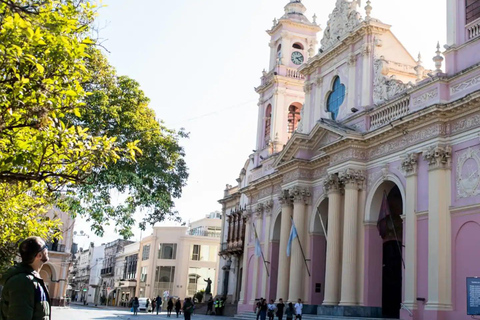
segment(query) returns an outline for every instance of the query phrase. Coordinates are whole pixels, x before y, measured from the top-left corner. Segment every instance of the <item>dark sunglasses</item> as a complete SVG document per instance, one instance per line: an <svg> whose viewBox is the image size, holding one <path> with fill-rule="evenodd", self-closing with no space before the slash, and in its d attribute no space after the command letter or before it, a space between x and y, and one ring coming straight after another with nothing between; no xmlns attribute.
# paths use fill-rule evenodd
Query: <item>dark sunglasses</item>
<svg viewBox="0 0 480 320"><path fill-rule="evenodd" d="M41 248L37 253L37 254L41 252L46 249L48 250L48 247L45 243L45 245L41 247Z"/></svg>

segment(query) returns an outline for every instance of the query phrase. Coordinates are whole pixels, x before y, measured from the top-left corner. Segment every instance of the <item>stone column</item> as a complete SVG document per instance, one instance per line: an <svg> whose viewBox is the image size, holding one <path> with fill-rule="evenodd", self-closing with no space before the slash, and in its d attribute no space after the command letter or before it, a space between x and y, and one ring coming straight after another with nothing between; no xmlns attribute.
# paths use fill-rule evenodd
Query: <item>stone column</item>
<svg viewBox="0 0 480 320"><path fill-rule="evenodd" d="M405 173L406 179L405 216L405 251L404 255L405 259L404 304L410 309L417 309L417 304L416 300L417 296L417 222L416 214L417 198L417 164L418 154L412 153L402 159L402 169Z"/></svg>
<svg viewBox="0 0 480 320"><path fill-rule="evenodd" d="M293 214L293 210L291 198L288 190L283 190L281 195L279 196L279 200L282 205L279 251L278 275L277 278L277 288L276 299L282 298L285 302L287 298L289 290L290 262L290 258L286 254L287 245L289 237L291 226L291 218Z"/></svg>
<svg viewBox="0 0 480 320"><path fill-rule="evenodd" d="M270 200L264 203L264 211L266 216L265 223L266 228L265 233L263 248L263 253L266 260L269 261L270 237L270 227L272 212L273 205L273 201ZM268 282L270 278L264 271L264 276L262 280L262 284L261 293L262 297L266 297L268 296L267 292ZM269 267L269 273L271 273L271 264L267 264L267 267ZM263 265L263 261L261 261L261 265L265 268Z"/></svg>
<svg viewBox="0 0 480 320"><path fill-rule="evenodd" d="M340 299L340 271L341 264L340 264L342 244L341 205L341 190L342 186L336 174L330 174L324 182L324 192L327 192L329 201L328 206L328 219L327 242L326 267L325 286L324 305L337 305Z"/></svg>
<svg viewBox="0 0 480 320"><path fill-rule="evenodd" d="M242 273L242 279L241 286L240 299L239 304L248 304L247 297L247 293L248 291L246 287L247 285L248 270L247 272L248 264L248 246L250 230L251 217L251 213L244 212L243 216L245 220L245 237L243 246L243 250Z"/></svg>
<svg viewBox="0 0 480 320"><path fill-rule="evenodd" d="M254 269L252 287L252 296L250 302L252 305L255 300L256 299L261 297L257 297L257 291L259 279L259 272L263 265L262 257L255 256L253 257L254 265L253 264ZM261 233L263 221L263 204L260 203L256 205L256 220L254 221L256 232L259 238L261 237ZM256 240L254 235L254 245Z"/></svg>
<svg viewBox="0 0 480 320"><path fill-rule="evenodd" d="M425 309L440 311L452 310L451 293L451 223L449 210L451 194L451 183L450 179L451 171L451 147L447 146L435 146L424 152L424 159L429 162L428 185L428 247L428 301Z"/></svg>
<svg viewBox="0 0 480 320"><path fill-rule="evenodd" d="M370 92L371 88L371 79L372 65L371 60L372 62L371 54L372 50L372 46L371 42L365 42L362 48L363 63L362 74L362 92ZM362 106L366 106L370 105L371 101L371 94L363 94L361 104ZM372 40L367 40L370 41Z"/></svg>
<svg viewBox="0 0 480 320"><path fill-rule="evenodd" d="M305 227L306 203L311 195L307 189L298 187L294 187L290 191L292 195L294 203L293 212L293 222L296 228L298 237L293 240L291 247L290 272L288 301L297 301L297 299L307 300L303 295L303 291L305 279L307 272L304 257L302 253L302 248L304 251L306 246L305 239L306 230Z"/></svg>
<svg viewBox="0 0 480 320"><path fill-rule="evenodd" d="M344 305L353 306L358 304L357 289L358 284L357 281L357 245L358 241L357 237L358 225L358 209L359 189L362 188L365 180L365 175L363 171L359 170L348 169L340 173L339 177L344 185L345 191L344 217L343 240L342 275L341 296L340 305Z"/></svg>

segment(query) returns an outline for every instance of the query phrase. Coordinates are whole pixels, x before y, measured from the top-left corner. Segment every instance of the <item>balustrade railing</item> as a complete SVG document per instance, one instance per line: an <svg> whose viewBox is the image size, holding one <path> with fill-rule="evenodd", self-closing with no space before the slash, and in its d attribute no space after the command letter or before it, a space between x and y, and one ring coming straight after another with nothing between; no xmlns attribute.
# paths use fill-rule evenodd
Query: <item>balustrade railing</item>
<svg viewBox="0 0 480 320"><path fill-rule="evenodd" d="M467 39L470 40L476 38L480 36L480 18L466 25Z"/></svg>
<svg viewBox="0 0 480 320"><path fill-rule="evenodd" d="M304 79L304 77L297 69L287 68L286 71L286 76L289 77L299 79Z"/></svg>
<svg viewBox="0 0 480 320"><path fill-rule="evenodd" d="M373 111L370 116L370 128L375 129L382 126L387 124L394 120L398 119L408 114L409 112L410 97L409 96L390 104L385 105L376 110Z"/></svg>

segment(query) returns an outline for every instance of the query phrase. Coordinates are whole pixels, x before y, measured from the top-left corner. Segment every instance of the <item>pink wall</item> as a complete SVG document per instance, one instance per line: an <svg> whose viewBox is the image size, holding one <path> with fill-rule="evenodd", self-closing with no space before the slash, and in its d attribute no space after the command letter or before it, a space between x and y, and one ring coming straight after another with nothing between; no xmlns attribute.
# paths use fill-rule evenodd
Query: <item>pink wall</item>
<svg viewBox="0 0 480 320"><path fill-rule="evenodd" d="M454 311L450 314L452 319L461 320L471 319L471 317L466 315L466 277L480 276L480 256L479 252L480 236L480 209L475 209L475 214L467 215L456 214L452 218L452 279L453 283L452 288L452 299Z"/></svg>
<svg viewBox="0 0 480 320"><path fill-rule="evenodd" d="M256 257L254 254L254 248L249 248L247 256L248 256L247 271L247 278L245 282L245 288L242 290L247 290L246 301L247 303L251 300L253 296L252 291L252 286L251 284L253 281L254 262Z"/></svg>
<svg viewBox="0 0 480 320"><path fill-rule="evenodd" d="M365 254L365 261L364 298L364 305L372 307L382 307L382 264L383 246L382 239L379 235L376 226L365 226L365 242L364 246Z"/></svg>
<svg viewBox="0 0 480 320"><path fill-rule="evenodd" d="M417 223L417 297L424 298L428 301L428 216L423 216L418 218ZM423 302L418 301L418 310L419 320L423 320L423 314L425 306Z"/></svg>
<svg viewBox="0 0 480 320"><path fill-rule="evenodd" d="M309 300L311 304L318 305L322 304L324 297L325 278L326 256L326 240L324 236L318 235L310 236L311 250L312 255L310 256L312 269L311 271L312 275L310 288L311 288ZM321 291L318 293L315 292L315 287L316 283L321 283Z"/></svg>
<svg viewBox="0 0 480 320"><path fill-rule="evenodd" d="M279 243L277 242L271 242L270 251L270 256L269 260L270 262L270 271L269 288L267 288L267 293L268 299L276 299L277 284L278 274L279 247Z"/></svg>
<svg viewBox="0 0 480 320"><path fill-rule="evenodd" d="M418 164L418 175L417 177L418 181L417 188L417 211L428 211L428 165L427 161L425 161L420 157Z"/></svg>
<svg viewBox="0 0 480 320"><path fill-rule="evenodd" d="M460 157L470 148L477 151L480 149L478 141L479 141L477 136L476 138L466 142L456 145L452 147L452 153L453 157L452 164L452 177L451 182L452 202L452 207L457 207L461 206L474 205L480 203L480 195L462 198L459 198L457 195L456 174L458 162L459 157ZM468 161L473 161L472 159Z"/></svg>

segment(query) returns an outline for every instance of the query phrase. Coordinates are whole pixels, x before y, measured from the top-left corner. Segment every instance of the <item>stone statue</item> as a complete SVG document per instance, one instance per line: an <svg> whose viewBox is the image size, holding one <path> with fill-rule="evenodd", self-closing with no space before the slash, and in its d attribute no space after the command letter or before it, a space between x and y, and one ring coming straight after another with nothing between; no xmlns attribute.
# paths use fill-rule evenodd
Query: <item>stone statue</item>
<svg viewBox="0 0 480 320"><path fill-rule="evenodd" d="M211 281L209 277L208 279L203 281L207 282L207 285L205 289L205 294L211 294L211 287L212 279Z"/></svg>

